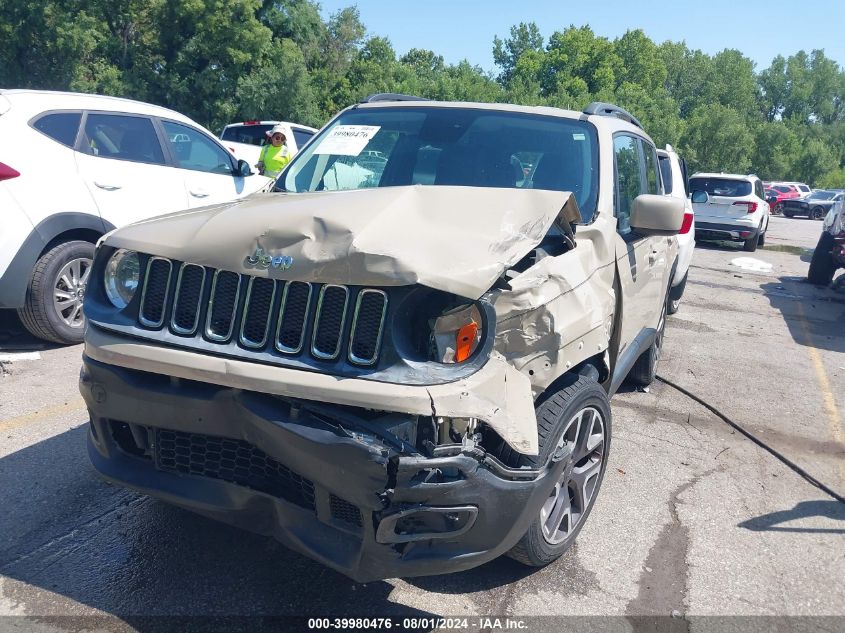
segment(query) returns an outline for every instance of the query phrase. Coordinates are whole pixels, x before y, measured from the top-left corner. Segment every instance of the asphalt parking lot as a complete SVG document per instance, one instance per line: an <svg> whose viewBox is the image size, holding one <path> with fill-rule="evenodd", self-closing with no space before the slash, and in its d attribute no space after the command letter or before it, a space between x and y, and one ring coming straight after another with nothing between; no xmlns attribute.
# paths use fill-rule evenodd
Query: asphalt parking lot
<svg viewBox="0 0 845 633"><path fill-rule="evenodd" d="M542 570L530 570L505 558L457 575L357 584L273 542L108 485L97 479L85 452L86 413L76 385L82 346L62 348L41 344L22 334L7 313L0 325L0 615L38 616L42 630L63 630L77 626L56 616L102 615L101 630L136 628L132 618L149 615L511 615L675 615L678 621L700 615L845 616L845 508L704 408L662 382L646 392L625 389L613 399L614 429L609 466L598 502L576 545L562 560ZM697 247L680 312L669 319L660 375L696 394L843 496L845 486L845 293L812 286L803 281L822 223L773 216L766 248L749 255L737 245L708 244ZM744 257L771 265L771 270L752 270L731 262ZM842 624L845 620L824 621L824 629Z"/></svg>

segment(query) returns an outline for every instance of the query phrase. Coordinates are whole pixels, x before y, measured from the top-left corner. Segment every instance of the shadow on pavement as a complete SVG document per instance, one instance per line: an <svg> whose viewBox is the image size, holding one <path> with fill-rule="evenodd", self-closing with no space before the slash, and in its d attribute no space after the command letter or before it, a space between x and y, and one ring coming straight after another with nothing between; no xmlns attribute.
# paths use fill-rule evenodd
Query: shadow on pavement
<svg viewBox="0 0 845 633"><path fill-rule="evenodd" d="M752 531L769 531L807 533L845 534L845 526L838 528L783 526L781 524L806 518L821 517L845 522L845 504L835 500L800 501L793 509L774 512L747 520L738 524L738 526Z"/></svg>
<svg viewBox="0 0 845 633"><path fill-rule="evenodd" d="M723 241L702 241L697 239L695 243L695 249L735 252L742 252L743 242Z"/></svg>
<svg viewBox="0 0 845 633"><path fill-rule="evenodd" d="M42 341L32 336L24 327L20 321L15 310L7 309L0 309L0 352L33 351L40 351L59 348L64 346L53 343Z"/></svg>
<svg viewBox="0 0 845 633"><path fill-rule="evenodd" d="M831 289L815 287L802 278L790 277L782 277L776 282L763 283L760 286L772 307L780 311L795 342L803 346L845 353L845 331L842 326L845 321L845 296Z"/></svg>
<svg viewBox="0 0 845 633"><path fill-rule="evenodd" d="M117 617L174 615L235 616L394 616L427 617L435 614L390 602L393 586L387 582L359 584L279 545L275 541L232 528L102 482L89 464L85 446L86 424L0 459L0 487L4 498L0 521L0 575L6 578L3 589L5 599L21 606L26 613L54 615L80 613L79 604ZM494 578L506 583L512 577L503 566L494 568ZM144 631L143 617L135 624ZM435 587L440 581L435 578L428 580Z"/></svg>

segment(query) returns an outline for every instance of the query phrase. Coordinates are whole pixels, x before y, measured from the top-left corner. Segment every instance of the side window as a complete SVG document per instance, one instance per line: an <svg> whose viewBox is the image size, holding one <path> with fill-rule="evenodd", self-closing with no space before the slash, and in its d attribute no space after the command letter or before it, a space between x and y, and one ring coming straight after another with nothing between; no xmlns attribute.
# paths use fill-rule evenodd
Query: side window
<svg viewBox="0 0 845 633"><path fill-rule="evenodd" d="M646 176L646 191L642 193L655 194L663 194L658 165L658 161L655 148L645 141L641 141L645 162Z"/></svg>
<svg viewBox="0 0 845 633"><path fill-rule="evenodd" d="M294 137L298 150L301 150L304 145L313 137L313 133L304 129L292 128L292 130Z"/></svg>
<svg viewBox="0 0 845 633"><path fill-rule="evenodd" d="M765 199L765 194L763 190L762 182L758 180L756 181L755 182L755 194L758 198Z"/></svg>
<svg viewBox="0 0 845 633"><path fill-rule="evenodd" d="M86 120L85 128L84 151L98 157L133 161L159 165L165 165L163 153L152 122L149 118L137 116L89 113Z"/></svg>
<svg viewBox="0 0 845 633"><path fill-rule="evenodd" d="M177 167L193 170L218 174L231 175L233 171L233 163L230 154L200 131L186 125L168 121L161 121Z"/></svg>
<svg viewBox="0 0 845 633"><path fill-rule="evenodd" d="M673 179L670 158L667 156L659 156L658 159L664 186L664 193L670 194L674 191L673 186Z"/></svg>
<svg viewBox="0 0 845 633"><path fill-rule="evenodd" d="M42 116L33 123L33 127L52 139L68 147L74 147L81 119L81 112L64 112L60 113L53 113Z"/></svg>
<svg viewBox="0 0 845 633"><path fill-rule="evenodd" d="M642 191L642 169L640 154L638 147L638 140L633 137L625 135L619 135L614 138L614 150L616 177L616 187L615 191L616 215L618 222L617 229L620 233L625 234L630 232L630 218L631 208L634 200Z"/></svg>

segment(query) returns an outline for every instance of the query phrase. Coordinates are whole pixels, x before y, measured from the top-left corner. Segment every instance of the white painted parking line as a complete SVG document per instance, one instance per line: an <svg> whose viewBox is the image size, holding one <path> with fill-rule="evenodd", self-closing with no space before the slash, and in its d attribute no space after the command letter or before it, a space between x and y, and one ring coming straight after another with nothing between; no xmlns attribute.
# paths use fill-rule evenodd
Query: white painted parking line
<svg viewBox="0 0 845 633"><path fill-rule="evenodd" d="M0 354L0 362L5 363L12 363L22 361L26 361L41 360L41 356L39 352L22 352L20 353L10 353Z"/></svg>

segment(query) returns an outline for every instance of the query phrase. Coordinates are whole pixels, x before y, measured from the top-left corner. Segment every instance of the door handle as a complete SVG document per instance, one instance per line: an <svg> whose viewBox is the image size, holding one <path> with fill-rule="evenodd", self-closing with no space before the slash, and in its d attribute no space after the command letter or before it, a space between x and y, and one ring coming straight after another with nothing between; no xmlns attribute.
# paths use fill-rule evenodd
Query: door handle
<svg viewBox="0 0 845 633"><path fill-rule="evenodd" d="M97 187L107 191L113 191L121 189L121 186L94 181L94 183Z"/></svg>
<svg viewBox="0 0 845 633"><path fill-rule="evenodd" d="M200 198L208 197L209 194L206 191L202 190L190 190L190 194L195 197Z"/></svg>

